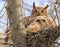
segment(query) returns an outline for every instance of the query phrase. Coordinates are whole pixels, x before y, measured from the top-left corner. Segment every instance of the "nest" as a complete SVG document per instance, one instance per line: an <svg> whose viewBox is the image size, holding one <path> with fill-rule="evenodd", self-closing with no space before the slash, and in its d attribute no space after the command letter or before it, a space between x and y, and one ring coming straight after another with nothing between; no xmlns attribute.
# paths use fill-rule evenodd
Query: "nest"
<svg viewBox="0 0 60 47"><path fill-rule="evenodd" d="M59 31L57 26L56 28L50 28L46 30L39 31L35 33L31 32L27 32L26 42L26 46L29 47L51 47L54 42L60 35L60 29Z"/></svg>

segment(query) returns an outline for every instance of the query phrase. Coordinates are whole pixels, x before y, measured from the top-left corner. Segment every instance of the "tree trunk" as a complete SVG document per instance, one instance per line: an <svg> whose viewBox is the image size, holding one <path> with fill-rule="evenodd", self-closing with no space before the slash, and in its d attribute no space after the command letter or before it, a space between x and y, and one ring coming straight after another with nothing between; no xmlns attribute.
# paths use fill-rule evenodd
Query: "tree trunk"
<svg viewBox="0 0 60 47"><path fill-rule="evenodd" d="M14 43L14 47L26 47L25 42L26 32L25 27L23 23L23 22L22 9L20 3L21 5L21 0L7 0L7 4L8 4L6 8L9 20L10 24L10 28L12 32L12 39Z"/></svg>

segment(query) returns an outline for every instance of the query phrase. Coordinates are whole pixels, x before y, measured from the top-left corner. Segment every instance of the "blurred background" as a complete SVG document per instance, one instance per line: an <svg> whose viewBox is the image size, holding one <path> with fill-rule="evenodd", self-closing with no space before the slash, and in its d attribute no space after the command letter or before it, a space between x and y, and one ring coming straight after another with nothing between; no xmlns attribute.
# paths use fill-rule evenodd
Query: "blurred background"
<svg viewBox="0 0 60 47"><path fill-rule="evenodd" d="M60 0L21 0L22 2L21 1L22 5L22 9L23 17L31 16L30 15L33 8L33 2L35 2L37 6L42 6L49 5L48 10L47 8L47 13L48 17L56 18L54 19L57 25L60 24ZM5 33L9 27L9 21L6 9L5 8L7 4L6 0L0 0L0 38L5 38L7 36L3 33ZM60 43L60 39L59 38L56 40L59 44ZM57 45L57 44L56 43L56 45Z"/></svg>

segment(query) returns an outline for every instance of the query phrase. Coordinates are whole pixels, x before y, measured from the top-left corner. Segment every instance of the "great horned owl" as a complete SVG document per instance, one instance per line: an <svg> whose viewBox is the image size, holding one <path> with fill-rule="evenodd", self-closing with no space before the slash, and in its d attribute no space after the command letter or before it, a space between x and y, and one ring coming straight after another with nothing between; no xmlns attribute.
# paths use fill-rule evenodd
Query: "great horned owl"
<svg viewBox="0 0 60 47"><path fill-rule="evenodd" d="M33 3L33 8L30 16L28 16L25 18L24 19L25 27L27 24L27 27L30 23L31 22L35 19L36 16L47 16L47 10L46 10L48 6L49 5L47 5L43 7L37 7L35 3ZM33 19L33 20L32 21L32 19Z"/></svg>

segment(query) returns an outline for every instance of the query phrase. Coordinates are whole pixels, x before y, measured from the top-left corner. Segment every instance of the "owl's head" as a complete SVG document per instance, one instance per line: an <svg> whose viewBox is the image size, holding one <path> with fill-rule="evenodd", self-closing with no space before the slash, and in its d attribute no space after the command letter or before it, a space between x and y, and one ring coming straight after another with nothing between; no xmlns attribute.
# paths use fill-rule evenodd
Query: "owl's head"
<svg viewBox="0 0 60 47"><path fill-rule="evenodd" d="M33 3L32 15L41 16L45 15L46 17L47 13L47 10L46 10L48 7L48 5L47 5L43 7L37 7L35 3Z"/></svg>

